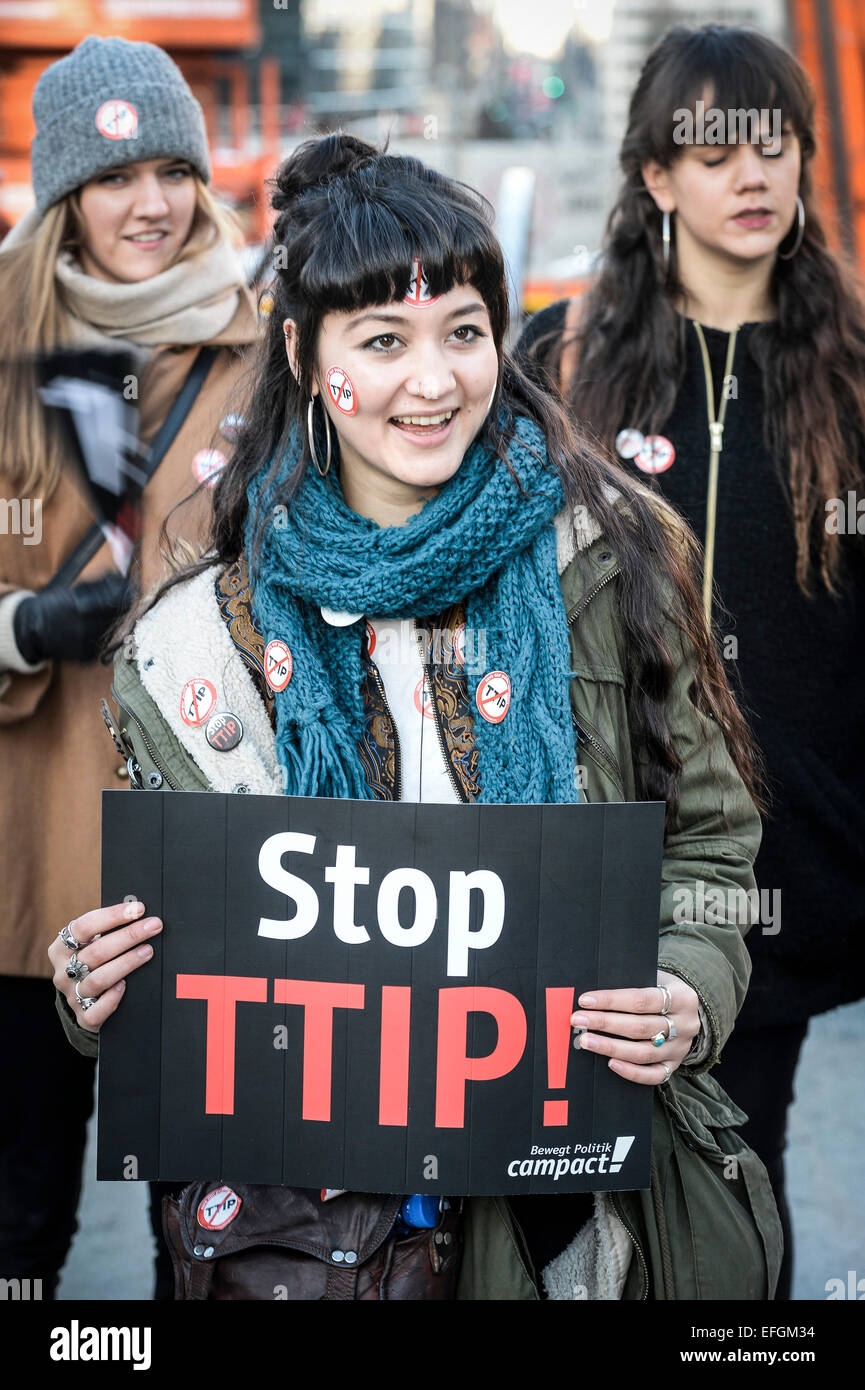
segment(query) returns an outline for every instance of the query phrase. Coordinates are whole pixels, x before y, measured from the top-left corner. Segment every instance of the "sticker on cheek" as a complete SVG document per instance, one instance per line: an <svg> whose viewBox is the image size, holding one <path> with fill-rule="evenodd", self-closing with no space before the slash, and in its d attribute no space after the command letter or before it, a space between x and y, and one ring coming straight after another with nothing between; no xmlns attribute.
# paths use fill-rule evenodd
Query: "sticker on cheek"
<svg viewBox="0 0 865 1390"><path fill-rule="evenodd" d="M334 366L328 369L326 376L326 387L333 404L344 414L353 415L357 408L357 400L354 387L348 375L342 368Z"/></svg>
<svg viewBox="0 0 865 1390"><path fill-rule="evenodd" d="M431 296L427 281L423 274L421 261L415 257L412 261L412 273L408 292L404 298L404 303L414 306L425 306L435 303L440 296Z"/></svg>

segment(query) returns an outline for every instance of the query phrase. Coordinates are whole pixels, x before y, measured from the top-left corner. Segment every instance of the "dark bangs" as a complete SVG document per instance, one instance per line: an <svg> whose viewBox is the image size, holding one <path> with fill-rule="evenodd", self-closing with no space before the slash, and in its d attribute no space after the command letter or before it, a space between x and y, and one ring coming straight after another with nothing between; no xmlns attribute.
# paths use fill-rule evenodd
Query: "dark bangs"
<svg viewBox="0 0 865 1390"><path fill-rule="evenodd" d="M690 110L696 116L696 101L723 111L780 110L781 128L789 126L799 139L803 161L814 155L813 100L802 70L790 54L756 30L708 25L695 29L677 25L666 34L647 61L631 102L630 132L640 131L639 159L652 158L667 168L682 154L682 145L674 139L678 111ZM638 155L635 141L626 140L621 152L624 171L632 172L632 162Z"/></svg>
<svg viewBox="0 0 865 1390"><path fill-rule="evenodd" d="M431 296L438 296L463 283L476 287L488 308L496 346L501 347L507 328L508 299L503 256L493 229L490 205L479 194L408 157L382 155L376 161L306 193L294 215L304 221L304 212L311 213L300 250L296 286L285 285L290 297L309 307L318 318L329 312L354 311L374 305L401 301L410 289L413 260L418 259Z"/></svg>

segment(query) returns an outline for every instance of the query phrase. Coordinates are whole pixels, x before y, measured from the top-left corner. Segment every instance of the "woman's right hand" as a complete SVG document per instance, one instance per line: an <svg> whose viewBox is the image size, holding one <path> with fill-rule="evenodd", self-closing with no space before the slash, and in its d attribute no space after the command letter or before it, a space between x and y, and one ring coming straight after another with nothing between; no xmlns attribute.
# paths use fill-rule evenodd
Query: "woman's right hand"
<svg viewBox="0 0 865 1390"><path fill-rule="evenodd" d="M147 940L160 932L163 925L158 917L143 917L144 905L139 902L126 902L88 912L68 923L72 937L80 943L80 948L73 953L58 934L47 951L54 968L53 983L66 999L82 1030L97 1033L106 1019L116 1010L125 990L125 977L152 957L153 949ZM89 968L85 978L77 984L81 998L97 998L97 1002L84 1011L76 997L76 981L65 972L73 956Z"/></svg>

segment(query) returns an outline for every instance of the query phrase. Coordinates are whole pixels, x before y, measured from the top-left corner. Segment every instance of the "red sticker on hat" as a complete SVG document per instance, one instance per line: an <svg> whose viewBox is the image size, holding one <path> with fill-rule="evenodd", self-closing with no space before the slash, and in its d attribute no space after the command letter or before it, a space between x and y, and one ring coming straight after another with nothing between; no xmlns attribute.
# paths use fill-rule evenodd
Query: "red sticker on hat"
<svg viewBox="0 0 865 1390"><path fill-rule="evenodd" d="M285 689L291 680L293 672L293 660L287 644L281 640L275 639L267 644L264 654L264 662L265 676L268 684L275 693L279 693Z"/></svg>
<svg viewBox="0 0 865 1390"><path fill-rule="evenodd" d="M408 292L404 297L404 303L418 307L425 307L436 302L439 296L431 296L428 284L422 270L422 262L417 258L412 260L412 273Z"/></svg>
<svg viewBox="0 0 865 1390"><path fill-rule="evenodd" d="M330 367L326 375L326 384L329 395L335 406L344 414L353 415L357 410L355 391L348 375L341 367Z"/></svg>
<svg viewBox="0 0 865 1390"><path fill-rule="evenodd" d="M126 140L136 138L138 127L138 114L134 106L125 100L113 99L102 103L95 116L96 129L105 137L113 140Z"/></svg>
<svg viewBox="0 0 865 1390"><path fill-rule="evenodd" d="M219 449L202 449L195 454L192 461L192 471L197 481L211 486L215 485L219 473L227 462L227 456Z"/></svg>
<svg viewBox="0 0 865 1390"><path fill-rule="evenodd" d="M196 727L206 722L217 704L217 693L213 684L205 678L194 678L187 681L182 688L180 703L180 713L184 723L191 727Z"/></svg>
<svg viewBox="0 0 865 1390"><path fill-rule="evenodd" d="M209 1193L200 1203L196 1213L199 1226L209 1230L220 1230L227 1226L238 1214L242 1205L242 1198L228 1186L222 1186Z"/></svg>
<svg viewBox="0 0 865 1390"><path fill-rule="evenodd" d="M430 720L434 718L432 698L425 676L420 678L415 687L414 694L414 703L417 711Z"/></svg>
<svg viewBox="0 0 865 1390"><path fill-rule="evenodd" d="M371 657L375 650L377 641L376 634L373 625L367 620L365 625L367 638L367 653Z"/></svg>
<svg viewBox="0 0 865 1390"><path fill-rule="evenodd" d="M507 674L501 671L494 671L485 676L477 687L476 698L477 708L484 719L493 723L499 723L506 717L511 701L511 681Z"/></svg>
<svg viewBox="0 0 865 1390"><path fill-rule="evenodd" d="M664 471L670 467L675 459L675 449L670 440L661 435L646 436L641 447L634 457L634 462L641 471L654 474Z"/></svg>

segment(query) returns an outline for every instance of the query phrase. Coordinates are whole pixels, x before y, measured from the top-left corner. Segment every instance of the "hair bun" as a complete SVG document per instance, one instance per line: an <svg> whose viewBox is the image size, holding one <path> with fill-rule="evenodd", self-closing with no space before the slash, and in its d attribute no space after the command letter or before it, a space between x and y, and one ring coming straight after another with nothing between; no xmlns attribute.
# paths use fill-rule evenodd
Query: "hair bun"
<svg viewBox="0 0 865 1390"><path fill-rule="evenodd" d="M379 155L380 151L370 144L354 136L338 132L301 144L278 169L275 179L275 187L270 204L277 213L285 212L308 189L329 179L348 174L368 163Z"/></svg>

